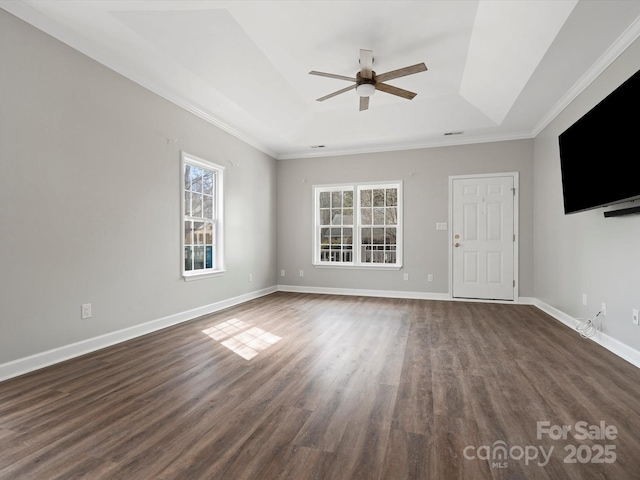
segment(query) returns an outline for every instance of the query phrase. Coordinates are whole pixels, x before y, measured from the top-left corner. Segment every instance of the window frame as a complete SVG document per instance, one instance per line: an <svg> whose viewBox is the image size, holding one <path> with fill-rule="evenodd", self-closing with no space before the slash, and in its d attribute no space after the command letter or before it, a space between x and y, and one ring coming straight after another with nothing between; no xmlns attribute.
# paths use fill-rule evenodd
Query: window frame
<svg viewBox="0 0 640 480"><path fill-rule="evenodd" d="M397 270L403 267L403 181L377 181L375 182L364 182L318 185L313 185L313 242L312 263L315 267L326 268ZM360 192L364 189L397 188L397 221L395 225L396 231L396 263L375 263L362 261L362 239L361 196ZM338 190L342 191L351 190L354 196L353 211L352 262L321 261L321 234L320 211L320 192L332 192ZM386 227L386 223L381 227Z"/></svg>
<svg viewBox="0 0 640 480"><path fill-rule="evenodd" d="M208 278L222 275L225 271L224 238L224 179L225 167L182 151L180 165L180 191L181 195L180 208L180 228L181 236L180 249L181 275L185 281ZM213 219L207 219L203 216L185 215L186 195L185 169L187 165L213 172L214 176L213 183L214 190L213 195ZM186 239L185 222L190 221L198 221L199 219L212 221L213 225L212 240L212 267L195 270L185 270L185 255Z"/></svg>

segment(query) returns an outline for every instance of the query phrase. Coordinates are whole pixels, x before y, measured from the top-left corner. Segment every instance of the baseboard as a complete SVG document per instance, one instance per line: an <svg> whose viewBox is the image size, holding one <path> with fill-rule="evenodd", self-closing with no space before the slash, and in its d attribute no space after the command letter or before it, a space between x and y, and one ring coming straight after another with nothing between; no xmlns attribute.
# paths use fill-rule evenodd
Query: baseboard
<svg viewBox="0 0 640 480"><path fill-rule="evenodd" d="M588 338L595 342L640 369L640 351L637 350L602 332L598 332L592 337ZM562 311L539 300L534 299L533 305L548 314L568 327L575 330L576 320Z"/></svg>
<svg viewBox="0 0 640 480"><path fill-rule="evenodd" d="M9 362L0 365L0 381L9 379L67 360L153 332L168 327L191 320L200 316L209 314L264 296L276 292L277 287L271 287L252 292L158 319L138 325L85 340Z"/></svg>
<svg viewBox="0 0 640 480"><path fill-rule="evenodd" d="M278 285L217 302L131 327L12 361L0 365L0 381L9 379L67 360L165 328L231 307L279 291L288 292L395 298L432 300L454 300L447 294L438 293L336 288L283 285ZM625 344L601 332L597 332L591 339L608 350L640 369L640 352ZM535 306L570 328L575 329L575 319L563 312L537 299L528 297L520 297L517 302Z"/></svg>
<svg viewBox="0 0 640 480"><path fill-rule="evenodd" d="M431 300L451 300L449 294L421 292L394 291L384 290L357 289L345 288L321 287L284 285L277 285L278 291L298 293L306 293L321 294L355 296L379 297L390 298L416 299Z"/></svg>
<svg viewBox="0 0 640 480"><path fill-rule="evenodd" d="M465 302L495 303L514 304L512 303L525 304L534 304L535 299L528 297L519 297L516 302L510 301L492 300L453 298L447 293L400 291L358 289L323 287L300 286L288 285L277 285L278 291L300 293L329 294L335 295L358 296L411 299L456 301Z"/></svg>

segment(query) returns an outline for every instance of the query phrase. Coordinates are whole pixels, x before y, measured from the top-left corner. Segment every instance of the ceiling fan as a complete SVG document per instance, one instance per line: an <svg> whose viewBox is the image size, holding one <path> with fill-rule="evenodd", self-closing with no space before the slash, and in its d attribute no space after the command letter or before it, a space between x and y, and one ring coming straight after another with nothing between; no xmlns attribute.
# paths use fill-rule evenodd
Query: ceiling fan
<svg viewBox="0 0 640 480"><path fill-rule="evenodd" d="M314 75L356 82L352 85L317 99L317 101L323 101L351 90L355 89L360 97L360 111L367 110L369 106L369 98L377 90L411 100L418 94L382 82L425 71L427 70L426 64L422 63L387 72L379 75L372 69L373 65L373 54L372 50L360 49L360 62L361 70L357 72L355 78L346 76L314 71L308 73Z"/></svg>

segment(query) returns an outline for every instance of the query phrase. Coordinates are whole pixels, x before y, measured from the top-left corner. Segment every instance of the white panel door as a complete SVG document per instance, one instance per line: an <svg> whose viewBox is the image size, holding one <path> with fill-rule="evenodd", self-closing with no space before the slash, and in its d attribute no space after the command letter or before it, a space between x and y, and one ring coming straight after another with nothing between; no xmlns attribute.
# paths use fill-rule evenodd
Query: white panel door
<svg viewBox="0 0 640 480"><path fill-rule="evenodd" d="M515 277L514 268L514 175L492 177L460 178L452 178L452 296L458 298L514 300Z"/></svg>

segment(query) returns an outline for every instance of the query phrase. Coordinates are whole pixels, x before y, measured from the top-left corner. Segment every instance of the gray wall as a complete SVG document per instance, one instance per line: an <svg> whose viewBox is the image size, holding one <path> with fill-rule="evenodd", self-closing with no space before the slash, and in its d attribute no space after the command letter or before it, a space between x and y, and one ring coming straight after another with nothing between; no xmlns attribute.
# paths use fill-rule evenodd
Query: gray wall
<svg viewBox="0 0 640 480"><path fill-rule="evenodd" d="M607 303L607 315L602 330L615 339L640 351L640 327L632 325L632 308L640 309L640 216L635 215L615 218L603 218L604 208L565 216L563 212L563 203L558 140L557 136L640 68L640 42L636 41L562 112L535 140L534 181L534 218L535 298L575 318L592 318L599 310L602 302ZM608 159L584 159L596 167ZM637 163L637 152L629 152L628 161ZM633 111L626 121L637 122L637 112ZM582 305L582 293L587 293L587 306ZM596 184L584 188L597 188ZM626 204L615 208L630 206Z"/></svg>
<svg viewBox="0 0 640 480"><path fill-rule="evenodd" d="M460 146L306 159L279 160L277 165L278 191L277 201L278 221L278 270L285 270L286 277L278 277L279 285L333 288L347 288L428 293L448 293L448 231L436 231L436 222L448 222L448 179L450 175L520 172L520 250L519 295L525 297L533 295L533 139ZM386 180L402 180L404 197L404 268L398 271L350 270L312 266L313 207L313 185ZM432 283L427 282L427 274L435 275ZM409 281L403 281L403 273L409 273ZM299 277L299 270L304 270L304 277Z"/></svg>
<svg viewBox="0 0 640 480"><path fill-rule="evenodd" d="M276 161L208 123L179 108L6 13L0 9L0 305L0 364L16 359L270 287L276 284L275 211ZM180 149L226 166L226 216L227 274L218 278L184 282L180 275ZM93 319L80 319L80 305L92 302Z"/></svg>

